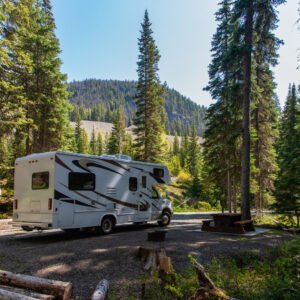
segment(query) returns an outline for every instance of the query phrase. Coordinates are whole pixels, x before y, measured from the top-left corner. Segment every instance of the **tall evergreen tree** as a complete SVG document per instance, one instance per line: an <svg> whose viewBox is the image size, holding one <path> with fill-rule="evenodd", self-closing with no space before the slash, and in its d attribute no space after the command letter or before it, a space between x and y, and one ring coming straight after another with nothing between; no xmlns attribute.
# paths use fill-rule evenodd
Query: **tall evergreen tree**
<svg viewBox="0 0 300 300"><path fill-rule="evenodd" d="M212 61L209 67L209 82L206 88L217 102L210 106L206 114L207 126L205 134L204 152L206 175L210 181L218 187L221 194L220 198L223 209L225 209L225 202L227 202L227 208L231 212L233 201L236 208L236 198L239 185L240 161L241 104L235 100L241 98L241 91L240 84L242 77L242 68L240 60L236 58L239 53L238 45L240 38L238 34L237 25L232 22L232 1L224 0L219 4L220 8L216 14L216 19L218 23L217 30L213 37L212 44Z"/></svg>
<svg viewBox="0 0 300 300"><path fill-rule="evenodd" d="M135 134L136 134L135 144L136 158L145 161L151 161L155 162L161 160L161 145L162 141L161 137L163 132L162 117L161 113L163 106L163 97L162 99L163 89L158 78L158 64L160 57L160 55L154 40L150 22L147 10L146 9L142 25L141 36L138 41L139 50L138 71L138 77L136 101L137 107L136 117L134 123L136 126Z"/></svg>
<svg viewBox="0 0 300 300"><path fill-rule="evenodd" d="M136 156L135 155L133 146L133 142L132 135L129 133L128 132L125 136L125 142L123 146L123 153L132 157Z"/></svg>
<svg viewBox="0 0 300 300"><path fill-rule="evenodd" d="M175 135L173 145L173 154L176 156L178 156L180 152L180 149L179 140L176 132Z"/></svg>
<svg viewBox="0 0 300 300"><path fill-rule="evenodd" d="M205 135L204 153L207 176L211 178L222 193L223 204L226 196L228 211L232 209L232 201L235 210L237 197L242 194L243 218L250 218L250 182L251 184L251 192L256 192L257 203L263 204L264 194L270 194L276 169L274 150L274 143L276 136L276 128L274 131L277 116L274 93L275 86L270 66L274 66L277 62L277 50L280 42L272 32L276 27L277 17L275 7L283 2L279 0L267 1L251 1L237 0L233 2L233 6L231 10L231 1L225 1L220 2L220 9L217 14L218 27L212 43L212 62L209 68L209 74L210 80L207 89L217 102L208 109L207 116L207 129ZM242 174L243 189L239 193L240 187L239 179L241 174L240 155L243 151ZM241 128L243 128L243 148L241 142ZM239 99L244 99L243 111ZM252 136L252 144L250 144L250 131ZM251 169L251 181L249 179ZM252 123L250 129L250 119Z"/></svg>
<svg viewBox="0 0 300 300"><path fill-rule="evenodd" d="M252 129L255 136L252 142L252 149L255 167L255 173L251 175L256 182L255 201L255 206L258 211L262 211L265 203L271 196L274 189L274 181L277 169L275 149L275 144L278 134L277 128L279 109L276 104L276 97L274 93L275 86L273 74L270 68L276 66L278 56L277 51L281 41L272 33L277 27L278 19L275 5L281 4L281 1L262 1L257 3L256 11L256 19L254 25L254 35L253 40L254 48L252 70L252 75L254 79L252 82L253 87L251 95L252 99L252 110L251 117Z"/></svg>
<svg viewBox="0 0 300 300"><path fill-rule="evenodd" d="M276 205L279 211L287 211L291 210L298 211L300 210L300 158L300 101L297 97L296 87L294 83L289 91L283 114L281 121L279 142L278 149L278 161L280 169L276 183Z"/></svg>
<svg viewBox="0 0 300 300"><path fill-rule="evenodd" d="M66 130L69 125L68 113L70 109L67 98L66 81L66 76L60 72L61 61L59 57L60 50L58 40L55 35L55 25L51 6L49 0L36 0L34 7L36 11L34 18L34 22L32 39L28 49L32 54L34 64L32 80L33 84L30 88L30 92L36 101L36 105L40 108L35 120L36 126L33 149L35 151L44 151L55 150L63 147L66 142Z"/></svg>
<svg viewBox="0 0 300 300"><path fill-rule="evenodd" d="M124 115L121 107L120 106L117 112L117 115L113 124L112 132L111 133L108 143L108 153L113 154L121 154L123 149L123 146L125 138L125 124Z"/></svg>
<svg viewBox="0 0 300 300"><path fill-rule="evenodd" d="M1 70L0 89L1 97L6 103L4 109L10 108L15 115L15 121L6 120L6 125L12 126L16 131L17 140L23 143L23 139L26 139L26 153L60 149L66 144L66 131L68 131L68 106L66 87L66 76L60 73L59 45L54 32L55 26L49 1L43 0L33 0L13 1L3 0L0 4L6 20L2 16L1 28L3 32L1 42L1 50L3 58L9 58L4 60Z"/></svg>
<svg viewBox="0 0 300 300"><path fill-rule="evenodd" d="M93 127L90 141L89 145L90 151L91 154L96 155L97 155L97 143L96 139L95 128Z"/></svg>
<svg viewBox="0 0 300 300"><path fill-rule="evenodd" d="M98 132L97 138L96 141L96 145L97 153L95 154L99 155L102 155L103 153L103 141L101 132Z"/></svg>

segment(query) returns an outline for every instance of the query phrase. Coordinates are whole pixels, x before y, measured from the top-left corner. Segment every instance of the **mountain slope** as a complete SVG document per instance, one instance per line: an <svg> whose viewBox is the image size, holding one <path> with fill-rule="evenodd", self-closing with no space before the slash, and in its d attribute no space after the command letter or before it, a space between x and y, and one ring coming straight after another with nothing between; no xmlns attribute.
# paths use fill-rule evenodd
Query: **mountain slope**
<svg viewBox="0 0 300 300"><path fill-rule="evenodd" d="M106 80L87 79L83 81L74 81L68 84L68 89L70 93L69 101L75 105L80 112L81 116L85 119L96 121L112 122L114 117L114 113L119 105L123 105L127 125L132 124L136 108L134 97L136 93L135 87L136 83L132 81ZM166 86L164 95L165 103L165 108L167 116L166 125L166 131L172 134L176 133L182 135L195 122L199 136L202 136L204 129L204 119L206 108L195 103L175 90ZM71 114L71 121L75 118L74 114Z"/></svg>

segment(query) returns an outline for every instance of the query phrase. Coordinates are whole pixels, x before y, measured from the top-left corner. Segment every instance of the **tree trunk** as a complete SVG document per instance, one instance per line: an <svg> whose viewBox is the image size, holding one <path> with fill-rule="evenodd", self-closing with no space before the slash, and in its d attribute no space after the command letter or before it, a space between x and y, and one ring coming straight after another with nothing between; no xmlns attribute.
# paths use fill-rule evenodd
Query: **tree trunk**
<svg viewBox="0 0 300 300"><path fill-rule="evenodd" d="M227 165L228 170L227 168L227 201L228 209L229 213L232 213L232 205L231 188L231 180L229 168L229 162Z"/></svg>
<svg viewBox="0 0 300 300"><path fill-rule="evenodd" d="M245 25L245 37L244 39L245 43L243 75L244 80L243 97L243 132L242 155L242 180L241 184L242 200L241 206L242 214L242 219L251 219L250 204L250 105L251 83L251 62L252 46L253 24L253 0L247 0L246 14Z"/></svg>

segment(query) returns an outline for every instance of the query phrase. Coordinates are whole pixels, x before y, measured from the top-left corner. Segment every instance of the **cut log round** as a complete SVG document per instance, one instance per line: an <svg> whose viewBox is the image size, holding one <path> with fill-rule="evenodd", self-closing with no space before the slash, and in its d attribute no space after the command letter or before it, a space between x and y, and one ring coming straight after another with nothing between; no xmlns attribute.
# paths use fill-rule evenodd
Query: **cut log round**
<svg viewBox="0 0 300 300"><path fill-rule="evenodd" d="M57 299L66 300L70 299L72 295L72 284L69 282L65 282L52 280L20 274L16 274L6 271L0 270L0 284L18 287L26 288L46 294L55 295Z"/></svg>
<svg viewBox="0 0 300 300"><path fill-rule="evenodd" d="M106 299L109 287L109 283L106 279L102 279L98 284L92 296L91 300L104 300Z"/></svg>

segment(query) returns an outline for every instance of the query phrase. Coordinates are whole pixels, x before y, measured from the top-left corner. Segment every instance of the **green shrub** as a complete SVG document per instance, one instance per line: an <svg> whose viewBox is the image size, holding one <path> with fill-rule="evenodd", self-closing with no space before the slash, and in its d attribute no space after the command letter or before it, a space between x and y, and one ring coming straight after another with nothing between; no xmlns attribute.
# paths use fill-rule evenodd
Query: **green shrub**
<svg viewBox="0 0 300 300"><path fill-rule="evenodd" d="M204 212L207 211L211 211L212 209L211 205L210 204L210 203L202 201L200 201L199 200L198 205L199 210Z"/></svg>

